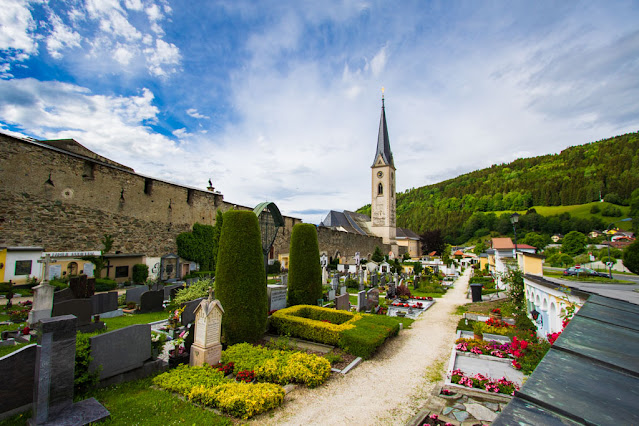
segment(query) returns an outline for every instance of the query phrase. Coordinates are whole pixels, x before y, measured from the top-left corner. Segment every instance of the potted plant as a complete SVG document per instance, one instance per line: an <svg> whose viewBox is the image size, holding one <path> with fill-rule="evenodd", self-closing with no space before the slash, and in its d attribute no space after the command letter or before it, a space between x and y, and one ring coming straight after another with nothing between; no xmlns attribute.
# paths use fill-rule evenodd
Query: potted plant
<svg viewBox="0 0 639 426"><path fill-rule="evenodd" d="M474 334L473 338L477 340L483 340L483 332L485 327L485 323L481 321L475 321L472 328L473 328L473 332Z"/></svg>

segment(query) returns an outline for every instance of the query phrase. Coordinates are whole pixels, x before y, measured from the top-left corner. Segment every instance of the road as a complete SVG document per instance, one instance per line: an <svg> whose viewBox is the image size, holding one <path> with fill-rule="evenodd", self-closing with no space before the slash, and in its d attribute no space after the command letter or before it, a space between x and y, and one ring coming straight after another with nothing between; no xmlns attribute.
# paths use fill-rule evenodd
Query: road
<svg viewBox="0 0 639 426"><path fill-rule="evenodd" d="M612 284L574 281L551 277L543 277L547 279L567 286L613 298L627 301L639 305L639 277L635 276L629 276L623 275L623 279L630 281L630 278L634 278L631 280L638 283L636 284Z"/></svg>

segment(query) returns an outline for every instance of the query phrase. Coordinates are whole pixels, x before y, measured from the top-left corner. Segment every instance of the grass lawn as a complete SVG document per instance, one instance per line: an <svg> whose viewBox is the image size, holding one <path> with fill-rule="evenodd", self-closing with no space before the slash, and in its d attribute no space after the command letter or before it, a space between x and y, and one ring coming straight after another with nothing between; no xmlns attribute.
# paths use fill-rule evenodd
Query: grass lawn
<svg viewBox="0 0 639 426"><path fill-rule="evenodd" d="M158 312L154 312L141 314L124 314L123 316L112 318L105 318L100 320L107 324L107 331L111 331L137 324L144 324L167 319L169 315L169 311L162 311Z"/></svg>
<svg viewBox="0 0 639 426"><path fill-rule="evenodd" d="M457 315L461 315L466 312L481 314L485 315L489 315L493 308L500 308L503 316L507 317L513 315L509 308L506 304L506 300L502 299L500 300L488 301L469 303L462 305L458 306L455 312Z"/></svg>
<svg viewBox="0 0 639 426"><path fill-rule="evenodd" d="M233 423L230 419L203 408L191 404L168 392L151 388L151 377L139 380L125 383L93 391L76 399L80 400L93 396L111 412L111 419L99 424L126 425L177 425L181 424L190 425L198 424L215 425L232 425ZM27 419L31 418L31 412L14 416L0 423L0 425L24 425Z"/></svg>
<svg viewBox="0 0 639 426"><path fill-rule="evenodd" d="M603 277L584 277L568 276L564 276L562 272L550 271L544 271L544 276L556 278L560 278L569 281L573 281L593 283L604 284L636 284L635 282L615 279L611 279Z"/></svg>
<svg viewBox="0 0 639 426"><path fill-rule="evenodd" d="M20 349L25 346L35 343L36 342L31 342L27 343L20 343L16 345L10 346L4 346L0 347L0 357L2 357Z"/></svg>
<svg viewBox="0 0 639 426"><path fill-rule="evenodd" d="M432 293L424 292L419 290L415 290L411 289L411 294L415 296L426 297L440 298L444 296L445 293Z"/></svg>

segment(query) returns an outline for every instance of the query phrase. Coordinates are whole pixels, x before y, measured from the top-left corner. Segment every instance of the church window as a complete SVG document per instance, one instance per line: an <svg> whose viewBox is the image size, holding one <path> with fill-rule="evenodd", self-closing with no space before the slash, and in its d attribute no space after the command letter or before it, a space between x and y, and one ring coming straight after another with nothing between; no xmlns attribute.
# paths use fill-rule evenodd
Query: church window
<svg viewBox="0 0 639 426"><path fill-rule="evenodd" d="M84 164L83 169L83 173L82 177L86 180L93 180L94 178L94 171L95 173L96 164L90 161L85 161Z"/></svg>
<svg viewBox="0 0 639 426"><path fill-rule="evenodd" d="M194 190L192 189L188 189L187 196L187 203L192 206L194 194Z"/></svg>
<svg viewBox="0 0 639 426"><path fill-rule="evenodd" d="M129 274L129 266L116 266L115 271L115 278L127 278Z"/></svg>
<svg viewBox="0 0 639 426"><path fill-rule="evenodd" d="M379 183L378 186L378 195L383 195L383 187L382 183Z"/></svg>

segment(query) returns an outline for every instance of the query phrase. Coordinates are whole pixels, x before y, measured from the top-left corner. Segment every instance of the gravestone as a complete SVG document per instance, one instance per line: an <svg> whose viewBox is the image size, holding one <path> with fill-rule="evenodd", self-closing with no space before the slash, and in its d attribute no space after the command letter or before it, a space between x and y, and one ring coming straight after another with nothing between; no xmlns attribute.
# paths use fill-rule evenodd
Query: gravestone
<svg viewBox="0 0 639 426"><path fill-rule="evenodd" d="M71 277L69 281L69 287L73 293L75 299L90 298L95 292L95 278L89 278L85 275L78 275L80 276Z"/></svg>
<svg viewBox="0 0 639 426"><path fill-rule="evenodd" d="M377 274L375 273L373 273L371 277L372 281L372 285L373 287L377 287L378 285L379 278Z"/></svg>
<svg viewBox="0 0 639 426"><path fill-rule="evenodd" d="M336 291L339 286L339 277L337 276L333 276L331 282L331 288Z"/></svg>
<svg viewBox="0 0 639 426"><path fill-rule="evenodd" d="M328 272L326 267L322 267L322 285L326 285L328 281Z"/></svg>
<svg viewBox="0 0 639 426"><path fill-rule="evenodd" d="M34 295L32 309L28 315L28 323L31 328L39 321L44 318L50 318L52 313L54 294L54 287L50 285L46 281L39 285L34 287L33 286Z"/></svg>
<svg viewBox="0 0 639 426"><path fill-rule="evenodd" d="M91 296L92 308L92 315L100 315L109 312L116 311L118 308L118 295L117 291L111 291L113 292L95 294Z"/></svg>
<svg viewBox="0 0 639 426"><path fill-rule="evenodd" d="M194 341L191 347L190 356L190 366L200 366L204 364L215 365L220 361L222 349L221 342L220 344L222 316L224 312L221 303L217 300L212 298L212 290L209 288L209 298L202 301L195 311L196 321L195 319Z"/></svg>
<svg viewBox="0 0 639 426"><path fill-rule="evenodd" d="M382 275L381 277L381 281L380 285L383 286L387 285L386 284L386 279L385 275Z"/></svg>
<svg viewBox="0 0 639 426"><path fill-rule="evenodd" d="M188 287L188 283L186 286L179 286L170 289L169 300L173 300L177 295L178 292L183 289ZM166 292L165 294L165 300L166 298Z"/></svg>
<svg viewBox="0 0 639 426"><path fill-rule="evenodd" d="M393 300L396 296L396 289L394 284L392 283L390 283L387 292L387 300L389 299Z"/></svg>
<svg viewBox="0 0 639 426"><path fill-rule="evenodd" d="M53 311L52 316L55 317L69 315L74 315L76 318L75 324L77 325L78 329L82 330L86 326L91 324L92 313L93 307L91 299L73 299L58 303L53 306Z"/></svg>
<svg viewBox="0 0 639 426"><path fill-rule="evenodd" d="M413 286L414 290L417 290L419 287L419 281L417 277L416 276L413 280Z"/></svg>
<svg viewBox="0 0 639 426"><path fill-rule="evenodd" d="M172 291L174 290L178 290L183 288L183 284L174 284L166 286L163 287L164 297L165 300L171 300L172 296Z"/></svg>
<svg viewBox="0 0 639 426"><path fill-rule="evenodd" d="M181 323L185 326L195 321L195 310L199 305L199 304L206 298L202 297L182 304L180 306L185 308L181 316Z"/></svg>
<svg viewBox="0 0 639 426"><path fill-rule="evenodd" d="M137 324L120 329L90 337L91 356L94 358L89 365L89 371L92 373L97 371L101 368L99 375L100 380L108 378L143 366L144 362L151 357L151 324Z"/></svg>
<svg viewBox="0 0 639 426"><path fill-rule="evenodd" d="M346 286L342 286L340 289L340 293L341 295L348 294L347 288Z"/></svg>
<svg viewBox="0 0 639 426"><path fill-rule="evenodd" d="M0 418L5 418L4 414L10 411L22 408L26 409L31 407L33 401L34 391L34 379L37 345L32 344L2 357L2 362L0 362L0 376L2 379L2 386L0 386Z"/></svg>
<svg viewBox="0 0 639 426"><path fill-rule="evenodd" d="M164 290L158 290L156 291L148 291L142 294L140 298L140 307L139 309L140 313L155 312L164 310L163 302L164 303Z"/></svg>
<svg viewBox="0 0 639 426"><path fill-rule="evenodd" d="M367 306L368 310L370 310L379 305L379 289L375 288L373 288L367 292Z"/></svg>
<svg viewBox="0 0 639 426"><path fill-rule="evenodd" d="M394 281L395 284L398 285L399 277L399 276L396 272L393 277Z"/></svg>
<svg viewBox="0 0 639 426"><path fill-rule="evenodd" d="M328 301L332 301L335 300L336 294L335 290L332 290L332 289L328 291Z"/></svg>
<svg viewBox="0 0 639 426"><path fill-rule="evenodd" d="M366 292L364 291L359 291L357 295L357 311L359 312L363 312L365 311L367 307L367 303Z"/></svg>
<svg viewBox="0 0 639 426"><path fill-rule="evenodd" d="M70 288L65 288L65 289L57 291L54 292L53 299L53 303L54 305L61 302L70 300L74 299L74 297L73 293Z"/></svg>
<svg viewBox="0 0 639 426"><path fill-rule="evenodd" d="M149 291L147 286L140 286L127 290L126 293L126 303L133 302L139 305L141 299L141 295L146 292Z"/></svg>
<svg viewBox="0 0 639 426"><path fill-rule="evenodd" d="M42 319L38 327L38 346L36 355L34 389L33 417L29 420L30 424L40 425L45 424L76 424L81 425L99 421L108 418L110 414L98 401L92 398L73 403L77 321L73 315L65 315L57 317Z"/></svg>
<svg viewBox="0 0 639 426"><path fill-rule="evenodd" d="M280 279L281 285L287 286L288 276L288 274L282 274L281 277L281 281Z"/></svg>
<svg viewBox="0 0 639 426"><path fill-rule="evenodd" d="M342 295L336 297L335 300L336 309L339 310L350 310L349 295L347 294L340 294Z"/></svg>
<svg viewBox="0 0 639 426"><path fill-rule="evenodd" d="M268 285L267 288L268 312L269 312L286 308L287 294L287 287L283 285Z"/></svg>

